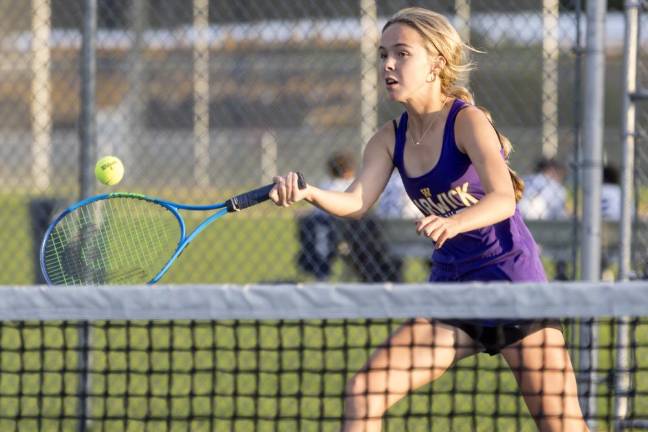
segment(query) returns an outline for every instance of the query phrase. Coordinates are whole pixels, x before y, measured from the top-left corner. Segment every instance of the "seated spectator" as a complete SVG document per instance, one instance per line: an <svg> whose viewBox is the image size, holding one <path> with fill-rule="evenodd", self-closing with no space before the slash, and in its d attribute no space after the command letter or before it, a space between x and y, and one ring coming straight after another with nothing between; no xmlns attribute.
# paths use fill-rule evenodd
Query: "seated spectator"
<svg viewBox="0 0 648 432"><path fill-rule="evenodd" d="M354 156L348 152L341 151L339 152L334 152L327 161L326 166L328 175L328 179L321 184L321 187L329 190L338 191L345 191L354 179L356 170L356 164Z"/></svg>
<svg viewBox="0 0 648 432"><path fill-rule="evenodd" d="M563 219L567 217L566 208L567 191L563 184L565 176L565 170L563 165L554 159L548 159L544 158L537 163L533 174L524 177L525 188L523 196L518 204L520 212L525 219L542 220Z"/></svg>
<svg viewBox="0 0 648 432"><path fill-rule="evenodd" d="M603 221L619 222L621 218L622 198L622 189L620 185L619 172L615 165L609 164L605 164L603 168L603 174L601 192L601 217ZM602 273L601 278L605 281L614 281L616 277L615 265L619 258L618 253L609 254L604 252L601 256L601 269Z"/></svg>
<svg viewBox="0 0 648 432"><path fill-rule="evenodd" d="M298 236L300 247L297 259L297 265L303 271L311 274L319 280L323 280L330 277L332 261L338 254L337 248L340 241L340 237L336 229L335 220L328 214L318 209L314 209L311 213L298 218ZM355 175L355 160L352 154L345 152L336 152L331 155L327 161L326 166L329 178L320 186L328 190L343 191L351 184Z"/></svg>
<svg viewBox="0 0 648 432"><path fill-rule="evenodd" d="M386 219L414 219L423 215L413 203L406 192L399 175L395 172L391 177L382 194L379 203L375 210L376 216Z"/></svg>
<svg viewBox="0 0 648 432"><path fill-rule="evenodd" d="M319 281L330 277L333 259L337 256L342 256L362 282L374 282L399 281L399 262L389 256L386 242L375 217L367 216L360 220L354 220L335 218L317 209L312 212L299 218L298 225L300 248L297 259L297 263L300 269L315 276ZM345 191L355 177L355 161L351 154L344 152L336 152L327 160L327 168L330 178L323 183L322 187L329 190Z"/></svg>
<svg viewBox="0 0 648 432"><path fill-rule="evenodd" d="M313 212L306 215L299 217L297 221L298 227L298 237L300 248L297 257L297 265L303 271L314 276L318 280L325 280L330 276L332 263L337 254L338 236L334 226L332 218L322 212Z"/></svg>
<svg viewBox="0 0 648 432"><path fill-rule="evenodd" d="M523 217L528 220L559 220L567 218L566 206L567 192L563 184L566 172L564 166L555 159L543 158L537 162L533 174L523 177L525 188L522 198L518 203L518 207ZM564 257L552 257L555 268L555 280L567 280L567 263Z"/></svg>
<svg viewBox="0 0 648 432"><path fill-rule="evenodd" d="M602 206L601 211L601 216L603 220L614 221L619 221L621 217L622 197L622 191L619 182L619 173L617 168L610 164L606 164L603 169L603 177L601 193L601 202Z"/></svg>

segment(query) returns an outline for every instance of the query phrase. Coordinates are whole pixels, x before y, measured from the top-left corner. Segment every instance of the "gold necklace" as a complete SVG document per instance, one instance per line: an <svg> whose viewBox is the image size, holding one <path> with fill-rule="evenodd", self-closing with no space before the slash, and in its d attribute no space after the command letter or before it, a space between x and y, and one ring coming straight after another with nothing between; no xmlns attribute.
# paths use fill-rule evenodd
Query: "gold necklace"
<svg viewBox="0 0 648 432"><path fill-rule="evenodd" d="M441 114L441 112L444 108L448 98L447 95L443 102L441 108L437 113L434 118L434 119L423 132L420 136L418 140L414 140L411 133L410 131L410 136L415 143L416 146L420 145L420 143L423 139L427 133L437 122Z"/></svg>

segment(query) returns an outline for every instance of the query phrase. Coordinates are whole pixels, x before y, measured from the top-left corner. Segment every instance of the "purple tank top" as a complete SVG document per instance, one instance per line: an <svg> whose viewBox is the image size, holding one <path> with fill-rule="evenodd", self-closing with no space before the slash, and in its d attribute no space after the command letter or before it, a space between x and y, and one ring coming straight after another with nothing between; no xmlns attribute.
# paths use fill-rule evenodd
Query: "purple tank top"
<svg viewBox="0 0 648 432"><path fill-rule="evenodd" d="M498 280L521 281L545 281L546 279L536 245L517 208L513 216L496 224L460 234L446 242L441 249L435 249L432 257L433 271L430 279L440 281L475 281ZM445 123L442 146L438 162L429 172L417 177L408 177L404 165L404 153L408 116L406 112L402 114L397 130L394 154L394 164L398 169L407 193L416 206L426 215L433 214L444 217L449 217L477 203L485 194L478 175L469 157L457 148L454 130L455 122L458 112L469 104L457 98L453 103Z"/></svg>

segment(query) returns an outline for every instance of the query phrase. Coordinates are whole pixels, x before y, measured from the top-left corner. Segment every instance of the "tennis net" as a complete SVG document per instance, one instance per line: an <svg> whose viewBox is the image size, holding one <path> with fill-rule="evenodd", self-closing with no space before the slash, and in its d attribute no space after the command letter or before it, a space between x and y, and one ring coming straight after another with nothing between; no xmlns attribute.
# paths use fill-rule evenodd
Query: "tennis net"
<svg viewBox="0 0 648 432"><path fill-rule="evenodd" d="M0 286L0 430L105 431L338 431L348 413L353 394L369 404L371 389L357 394L351 379L392 332L415 317L443 319L489 319L558 320L567 341L577 380L580 406L592 430L635 430L648 424L648 369L648 282L601 283L566 283L540 284L434 284L407 285L321 284L304 285L102 286L84 287ZM437 380L404 396L382 416L384 430L527 431L538 430L513 372L502 355L479 354L459 361ZM455 339L451 349L462 348ZM357 418L373 417L367 412Z"/></svg>

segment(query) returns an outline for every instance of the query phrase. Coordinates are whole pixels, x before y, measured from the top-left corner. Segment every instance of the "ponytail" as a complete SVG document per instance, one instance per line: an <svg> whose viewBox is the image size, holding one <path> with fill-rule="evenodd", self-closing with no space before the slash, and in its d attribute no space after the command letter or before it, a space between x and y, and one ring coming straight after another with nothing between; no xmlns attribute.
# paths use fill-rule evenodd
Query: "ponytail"
<svg viewBox="0 0 648 432"><path fill-rule="evenodd" d="M513 149L512 145L509 139L496 128L490 112L485 108L481 106L477 106L486 116L496 133L504 156L514 189L514 194L516 202L519 202L522 198L525 186L522 178L509 166L509 156ZM466 87L453 85L452 86L442 80L442 92L450 96L461 100L469 104L474 105L474 98L471 92Z"/></svg>
<svg viewBox="0 0 648 432"><path fill-rule="evenodd" d="M460 86L453 86L445 90L442 87L442 92L450 96L461 100L469 104L474 105L474 98L471 92L467 88Z"/></svg>
<svg viewBox="0 0 648 432"><path fill-rule="evenodd" d="M524 181L522 179L509 165L509 156L513 149L512 145L509 139L496 128L489 111L481 106L477 106L486 116L495 131L505 158L508 170L510 175L514 190L514 194L516 202L519 202L522 198L525 187Z"/></svg>

